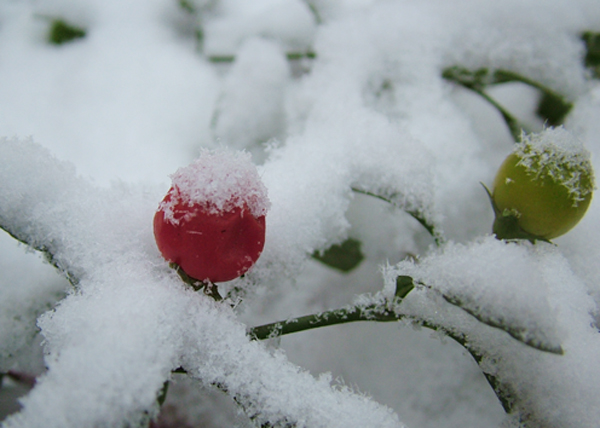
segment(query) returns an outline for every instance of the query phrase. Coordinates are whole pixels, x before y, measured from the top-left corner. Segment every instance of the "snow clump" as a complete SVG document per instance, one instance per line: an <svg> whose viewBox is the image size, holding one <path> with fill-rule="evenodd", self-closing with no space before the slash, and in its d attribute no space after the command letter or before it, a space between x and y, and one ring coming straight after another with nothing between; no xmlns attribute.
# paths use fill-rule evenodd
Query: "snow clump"
<svg viewBox="0 0 600 428"><path fill-rule="evenodd" d="M165 212L165 218L175 223L174 207L181 203L191 205L202 205L209 213L216 214L230 211L235 208L248 209L254 217L265 216L270 206L267 191L248 153L225 150L209 151L204 149L199 158L190 165L178 169L172 176L172 187L170 191L168 200L161 202L160 209Z"/></svg>

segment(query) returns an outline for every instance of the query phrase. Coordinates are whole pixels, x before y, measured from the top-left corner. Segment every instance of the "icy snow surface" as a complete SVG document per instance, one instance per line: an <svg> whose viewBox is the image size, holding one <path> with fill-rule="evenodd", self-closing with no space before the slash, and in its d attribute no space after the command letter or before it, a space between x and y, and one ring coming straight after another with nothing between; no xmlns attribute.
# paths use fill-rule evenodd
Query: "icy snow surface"
<svg viewBox="0 0 600 428"><path fill-rule="evenodd" d="M554 244L501 242L490 235L493 214L481 182L489 184L514 143L500 113L480 95L442 77L446 67L510 71L550 89L574 104L563 126L590 151L593 166L600 155L600 86L583 64L585 31L600 32L600 8L596 0L455 0L252 0L107 0L19 0L0 4L0 189L1 265L0 290L0 372L37 375L37 384L20 399L21 410L14 412L15 376L3 376L0 391L0 423L3 428L148 426L151 418L156 426L441 427L595 427L600 419L600 339L598 332L600 293L600 210L594 199L582 223ZM218 153L211 167L240 177L241 169L258 175L268 191L267 238L262 257L246 276L219 286L225 303L189 289L161 258L152 236L152 216L169 187L169 176L207 154ZM248 327L355 304L383 304L402 321L387 323L365 322L326 327L262 342L249 339ZM522 82L509 82L485 90L534 132L542 132L545 122L534 114L541 93ZM360 241L364 260L350 273L343 274L310 258L349 238ZM54 17L86 29L86 36L58 45L48 43L47 32ZM416 286L402 302L393 302L397 275L411 275ZM156 400L168 379L172 382L162 409ZM546 133L568 143L561 128L546 128ZM200 195L214 190L201 185Z"/></svg>

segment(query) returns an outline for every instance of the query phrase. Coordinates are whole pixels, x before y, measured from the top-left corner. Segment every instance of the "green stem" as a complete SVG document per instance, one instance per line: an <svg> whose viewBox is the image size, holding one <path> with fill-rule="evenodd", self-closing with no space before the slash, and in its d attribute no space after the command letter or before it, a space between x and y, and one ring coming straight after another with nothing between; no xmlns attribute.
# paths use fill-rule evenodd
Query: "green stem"
<svg viewBox="0 0 600 428"><path fill-rule="evenodd" d="M427 231L431 235L437 247L446 242L443 236L431 222L422 215L419 211L415 210L406 209L401 207L389 198L378 194L360 189L361 188L352 187L352 191L379 199L395 206L401 209L418 221Z"/></svg>
<svg viewBox="0 0 600 428"><path fill-rule="evenodd" d="M315 24L319 25L323 23L323 21L317 7L315 5L313 1L306 1L307 4L315 19Z"/></svg>
<svg viewBox="0 0 600 428"><path fill-rule="evenodd" d="M510 385L504 383L495 375L488 373L482 369L482 372L488 383L496 395L506 413L508 414L512 413L515 404L516 396ZM485 356L471 345L468 336L451 330L447 330L440 326L432 323L426 320L414 320L424 327L436 331L440 331L462 346L473 358L480 368Z"/></svg>
<svg viewBox="0 0 600 428"><path fill-rule="evenodd" d="M326 311L319 314L304 316L285 321L267 324L249 329L248 334L253 340L263 340L301 331L322 327L358 321L372 321L383 322L396 321L406 317L390 310L384 309L376 305L371 305L364 308L353 307ZM449 331L438 325L426 320L416 319L409 317L424 327L436 331L440 331L457 342L467 350L479 365L484 357L477 351L471 347L466 336L455 332ZM510 413L514 405L514 394L507 393L508 389L496 376L483 371L484 376L496 394L506 412Z"/></svg>
<svg viewBox="0 0 600 428"><path fill-rule="evenodd" d="M446 69L442 72L442 76L446 79L462 86L474 92L480 96L493 106L501 115L508 127L513 139L517 142L520 140L524 127L512 114L493 98L487 94L484 90L486 86L492 83L500 83L500 80L495 81L493 76L499 76L498 79L502 78L507 79L515 77L507 74L500 74L497 71L491 78L487 69L480 69L473 71L458 67L451 67ZM510 80L501 80L504 82Z"/></svg>
<svg viewBox="0 0 600 428"><path fill-rule="evenodd" d="M510 212L503 212L497 207L492 194L488 187L483 183L481 183L485 190L494 212L495 218L492 229L496 239L501 240L527 240L534 245L537 240L552 244L550 240L527 232L520 227L518 216Z"/></svg>
<svg viewBox="0 0 600 428"><path fill-rule="evenodd" d="M392 311L381 307L380 305L371 305L364 307L351 307L331 310L315 314L303 316L283 321L262 325L248 329L248 335L257 341L321 327L360 321L371 321L386 322L399 320L403 316L399 316Z"/></svg>
<svg viewBox="0 0 600 428"><path fill-rule="evenodd" d="M290 52L286 53L286 58L289 60L312 59L316 59L316 53L312 51L308 51L306 52ZM213 55L208 57L208 60L213 63L232 63L236 59L234 55Z"/></svg>
<svg viewBox="0 0 600 428"><path fill-rule="evenodd" d="M465 348L474 359L480 367L485 356L477 349L473 347L467 335L456 331L449 330L440 325L428 320L417 318L398 313L393 310L394 306L390 306L385 301L361 307L356 306L326 311L318 314L304 316L284 321L257 326L249 329L248 334L253 340L262 340L316 328L358 321L372 321L383 322L396 321L404 318L412 320L426 328L443 333ZM488 383L498 398L506 413L512 413L518 399L510 384L505 383L497 376L481 369ZM499 328L507 331L514 338L530 346L543 351L562 354L562 349L551 349L538 346L533 342L523 341L523 337L513 334L501 325L487 322L479 317L474 313L465 309L460 301L441 295L447 302L464 310L472 316L492 327ZM396 298L394 302L398 303L412 290L414 285L412 278L407 276L399 276L397 280Z"/></svg>
<svg viewBox="0 0 600 428"><path fill-rule="evenodd" d="M412 277L403 275L399 275L396 279L396 286L394 297L391 302L387 299L364 306L353 306L322 312L318 314L308 315L284 321L277 322L251 328L248 331L249 336L256 340L262 340L296 332L322 327L358 321L374 321L383 322L396 321L405 316L396 313L393 308L403 300L414 288L414 282Z"/></svg>
<svg viewBox="0 0 600 428"><path fill-rule="evenodd" d="M498 84L510 82L520 82L538 90L544 95L538 105L537 114L542 117L551 125L556 125L561 123L573 106L563 95L538 82L527 77L511 71L503 70L498 70L491 72L486 68L471 70L460 67L448 67L442 73L443 77L473 91L481 96L499 111L507 124L513 137L516 142L520 141L521 133L524 128L520 122L505 109L495 100L485 93L484 88L491 84Z"/></svg>
<svg viewBox="0 0 600 428"><path fill-rule="evenodd" d="M414 289L415 283L412 277L401 275L396 278L396 286L395 297L391 300L386 298L364 306L359 305L330 310L316 314L302 316L297 318L266 324L248 329L249 336L255 339L262 340L321 327L359 321L371 321L384 322L395 321L405 318L405 314L399 313L395 310L400 302ZM482 323L505 332L518 341L537 350L562 355L564 352L561 346L551 342L547 342L529 334L526 328L504 324L501 320L491 318L468 307L460 298L446 294L426 284L420 282L417 284L437 294L450 304L462 310ZM436 325L432 329L446 331L441 327Z"/></svg>
<svg viewBox="0 0 600 428"><path fill-rule="evenodd" d="M509 131L515 142L519 142L524 131L525 127L506 109L493 98L486 93L482 90L470 88L472 90L483 98L493 106L501 115L508 127Z"/></svg>
<svg viewBox="0 0 600 428"><path fill-rule="evenodd" d="M438 325L426 320L403 316L377 305L370 305L364 308L352 307L327 311L314 315L309 315L285 321L267 324L249 329L247 334L254 340L263 340L301 331L327 326L359 321L371 321L386 322L399 320L404 317L412 319L424 327L434 331L441 331L466 349L480 366L484 356L471 346L467 336L453 331L449 331ZM483 371L484 376L496 394L504 409L507 413L511 412L514 406L515 397L508 385L503 384L496 376ZM397 296L408 294L413 287L407 283L412 284L412 278L402 276L397 280ZM188 373L184 368L173 369L173 373ZM222 391L227 392L222 386L216 385Z"/></svg>
<svg viewBox="0 0 600 428"><path fill-rule="evenodd" d="M523 83L537 89L543 93L554 98L562 100L566 105L572 105L562 95L546 86L541 84L537 81L533 80L514 72L505 70L497 70L494 74L492 78L494 83L499 83L512 82L514 81Z"/></svg>

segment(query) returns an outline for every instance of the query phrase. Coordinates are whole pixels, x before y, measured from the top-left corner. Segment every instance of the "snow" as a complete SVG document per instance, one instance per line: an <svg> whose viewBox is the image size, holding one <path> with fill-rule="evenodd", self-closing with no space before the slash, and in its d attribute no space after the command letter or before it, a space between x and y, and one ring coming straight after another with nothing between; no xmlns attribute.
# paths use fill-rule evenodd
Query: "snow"
<svg viewBox="0 0 600 428"><path fill-rule="evenodd" d="M201 57L189 54L193 49L192 40L185 39L162 21L170 7L163 2L130 2L127 7L110 2L41 1L37 2L7 3L1 7L0 60L7 65L0 70L4 98L0 121L3 136L33 136L58 156L75 164L81 173L105 186L116 180L163 183L166 177L180 166L189 163L198 151L198 143L209 139L209 120L220 79ZM87 29L87 38L56 47L46 44L45 35L49 23L38 16L62 16ZM166 147L172 148L168 155L163 154Z"/></svg>
<svg viewBox="0 0 600 428"><path fill-rule="evenodd" d="M59 300L64 297L66 290L65 284L53 268L41 262L40 257L32 252L25 252L22 245L16 244L12 238L2 236L1 243L3 255L0 263L3 274L3 284L20 284L15 287L3 286L0 290L0 324L2 328L0 332L0 372L6 372L12 368L17 368L23 371L36 374L41 370L36 357L36 349L39 345L39 335L35 324L37 317L48 310ZM17 265L25 271L13 268Z"/></svg>
<svg viewBox="0 0 600 428"><path fill-rule="evenodd" d="M0 225L5 232L0 241L0 373L12 371L38 376L36 385L21 398L17 413L6 376L1 385L0 427L96 427L146 426L153 417L166 426L431 427L595 427L600 416L599 326L600 321L599 208L594 199L581 223L554 243L502 242L491 236L493 213L481 182L490 184L500 163L516 147L500 114L481 96L441 77L446 67L510 71L560 94L573 105L562 127L549 128L535 114L540 92L520 81L487 87L485 91L529 127L525 142L577 149L577 162L596 166L600 148L600 86L583 64L582 31L600 31L600 9L594 0L560 1L319 0L103 1L40 0L2 3L0 13ZM253 213L266 214L267 233L264 251L251 273L221 286L222 303L187 287L160 256L152 235L152 217L169 187L169 178L196 201L247 202ZM260 342L249 339L248 327L356 304L385 304L401 321L351 323ZM349 238L360 240L365 259L356 269L343 275L310 257ZM55 47L45 36L54 17L86 29L86 36ZM411 275L416 287L401 301L393 301L397 275ZM156 400L166 381L172 384L162 409Z"/></svg>
<svg viewBox="0 0 600 428"><path fill-rule="evenodd" d="M204 150L192 164L178 169L172 176L172 187L168 194L170 199L161 201L159 209L165 212L165 218L169 221L175 223L180 221L173 216L174 207L180 204L199 205L207 208L208 212L217 214L231 211L235 208L248 209L253 216L257 218L266 215L270 205L267 192L248 153L221 150L210 152Z"/></svg>
<svg viewBox="0 0 600 428"><path fill-rule="evenodd" d="M225 0L217 3L210 12L215 16L204 25L205 35L204 48L207 55L224 56L236 54L238 49L245 39L259 36L263 38L277 40L282 48L288 51L302 53L310 48L316 29L315 20L306 2L299 0L268 0L257 2L244 2Z"/></svg>
<svg viewBox="0 0 600 428"><path fill-rule="evenodd" d="M250 38L239 48L235 61L224 80L212 121L213 138L229 147L251 151L257 161L264 161L265 156L263 143L279 137L284 137L285 123L285 112L284 105L286 88L289 84L291 71L285 57L285 53L276 42L260 38Z"/></svg>
<svg viewBox="0 0 600 428"><path fill-rule="evenodd" d="M543 175L551 177L567 189L571 198L577 203L592 192L594 188L594 178L593 169L590 162L590 155L581 142L575 138L562 127L557 128L548 128L538 134L523 135L521 141L515 147L515 152L519 158L518 165L523 165L527 171L538 178ZM557 165L563 165L563 169L555 167ZM583 184L583 179L587 180L588 184Z"/></svg>

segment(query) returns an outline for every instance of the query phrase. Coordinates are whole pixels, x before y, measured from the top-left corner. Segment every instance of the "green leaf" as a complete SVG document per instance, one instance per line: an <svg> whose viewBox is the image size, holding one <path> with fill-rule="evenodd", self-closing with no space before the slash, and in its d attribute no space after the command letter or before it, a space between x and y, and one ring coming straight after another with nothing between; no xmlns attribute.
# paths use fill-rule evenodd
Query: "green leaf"
<svg viewBox="0 0 600 428"><path fill-rule="evenodd" d="M572 104L566 101L561 97L549 92L543 92L537 107L536 114L541 118L545 120L548 125L555 126L562 124L566 115L568 114L572 107Z"/></svg>
<svg viewBox="0 0 600 428"><path fill-rule="evenodd" d="M181 9L190 14L192 14L196 13L196 8L192 1L186 0L179 0L179 5Z"/></svg>
<svg viewBox="0 0 600 428"><path fill-rule="evenodd" d="M76 39L85 37L86 34L85 29L72 25L61 19L57 18L52 20L48 36L48 40L51 44L60 45L65 43Z"/></svg>
<svg viewBox="0 0 600 428"><path fill-rule="evenodd" d="M403 299L414 287L414 282L412 277L403 275L401 275L396 278L396 285L395 298Z"/></svg>
<svg viewBox="0 0 600 428"><path fill-rule="evenodd" d="M328 266L343 272L349 272L358 266L364 258L364 255L361 250L361 242L353 238L349 238L342 243L334 245L322 253L316 252L312 255L313 258L320 261Z"/></svg>
<svg viewBox="0 0 600 428"><path fill-rule="evenodd" d="M591 68L595 78L600 78L600 33L596 32L585 32L581 35L581 39L584 41L586 49L586 54L584 58L584 63L586 67Z"/></svg>
<svg viewBox="0 0 600 428"><path fill-rule="evenodd" d="M169 380L165 381L161 389L158 394L157 398L157 402L159 406L162 406L166 400L168 392L169 384Z"/></svg>
<svg viewBox="0 0 600 428"><path fill-rule="evenodd" d="M600 33L594 32L584 32L581 37L585 44L586 48L586 54L584 60L586 66L596 66L600 65Z"/></svg>

